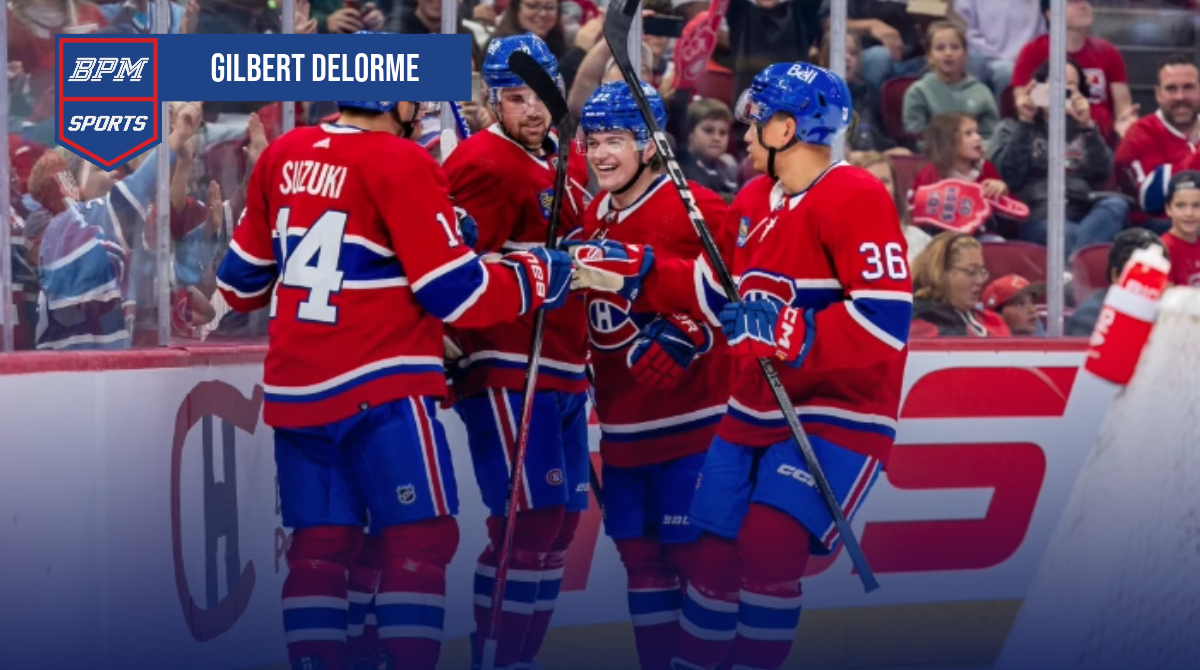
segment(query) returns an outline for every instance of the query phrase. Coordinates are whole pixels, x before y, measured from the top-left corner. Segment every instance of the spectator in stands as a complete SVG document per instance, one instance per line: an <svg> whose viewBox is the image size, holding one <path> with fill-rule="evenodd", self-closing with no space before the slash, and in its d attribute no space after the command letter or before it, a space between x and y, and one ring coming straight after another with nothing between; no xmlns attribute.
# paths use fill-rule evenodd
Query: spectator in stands
<svg viewBox="0 0 1200 670"><path fill-rule="evenodd" d="M386 25L386 31L404 34L441 34L442 0L402 0L398 11L393 12ZM475 67L479 67L483 59L483 50L473 38L472 43L472 60ZM474 36L474 32L466 26L460 16L457 20L457 34L468 34ZM554 0L530 0L536 3L540 10L542 3L554 4L556 17L557 5Z"/></svg>
<svg viewBox="0 0 1200 670"><path fill-rule="evenodd" d="M1015 62L1023 46L1045 33L1047 29L1045 16L1039 10L1040 0L955 0L954 10L967 26L967 37L972 61L982 61L982 68L977 70L970 61L967 68L978 78L990 86L998 102L1011 82Z"/></svg>
<svg viewBox="0 0 1200 670"><path fill-rule="evenodd" d="M728 40L733 62L734 87L732 99L724 102L731 105L749 85L755 75L771 63L808 61L810 47L815 45L822 32L820 26L820 14L821 0L731 0L725 18L728 29Z"/></svg>
<svg viewBox="0 0 1200 670"><path fill-rule="evenodd" d="M510 0L500 19L499 24L493 34L493 38L518 35L530 32L542 39L553 54L558 58L562 58L567 52L567 46L562 25L558 0ZM440 7L440 0L417 0L422 3L437 3Z"/></svg>
<svg viewBox="0 0 1200 670"><path fill-rule="evenodd" d="M926 64L922 48L922 41L916 24L908 11L908 0L847 0L847 28L858 35L864 48L861 57L862 76L877 96L884 81L895 76L909 76L919 74ZM823 16L828 17L829 0L823 6Z"/></svg>
<svg viewBox="0 0 1200 670"><path fill-rule="evenodd" d="M157 32L157 4L148 0L127 0L123 2L100 4L99 8L108 25L98 30L98 34L148 34ZM170 15L168 33L173 34L188 34L194 32L199 13L199 5L197 0L191 0L185 3L173 2L169 3Z"/></svg>
<svg viewBox="0 0 1200 670"><path fill-rule="evenodd" d="M90 2L69 0L11 0L7 8L8 52L10 87L14 78L27 78L27 95L30 101L38 101L48 91L52 102L56 54L54 46L56 33L81 34L94 33L106 26L107 22L98 6Z"/></svg>
<svg viewBox="0 0 1200 670"><path fill-rule="evenodd" d="M903 101L903 119L905 132L911 135L920 135L934 116L948 112L961 112L976 119L980 135L986 140L990 138L999 120L999 111L991 91L975 77L966 71L967 55L966 34L958 23L950 21L937 21L927 31L925 45L930 71L908 89Z"/></svg>
<svg viewBox="0 0 1200 670"><path fill-rule="evenodd" d="M892 155L911 155L911 151L905 147L898 146L896 142L887 135L877 94L863 79L860 64L860 46L859 39L852 31L846 34L846 57L845 80L850 90L854 113L853 121L846 137L848 146L851 151L877 151ZM830 36L826 31L818 57L818 64L823 67L830 68Z"/></svg>
<svg viewBox="0 0 1200 670"><path fill-rule="evenodd" d="M1155 94L1158 111L1140 119L1129 129L1116 151L1116 174L1123 191L1137 198L1140 209L1133 217L1135 222L1161 234L1171 225L1163 216L1166 190L1173 173L1200 167L1195 156L1200 140L1200 71L1190 57L1178 56L1167 59L1158 70Z"/></svg>
<svg viewBox="0 0 1200 670"><path fill-rule="evenodd" d="M1163 243L1169 251L1172 260L1169 281L1179 286L1200 287L1200 202L1200 172L1187 170L1172 177L1168 190L1166 210L1171 222L1171 229L1162 235Z"/></svg>
<svg viewBox="0 0 1200 670"><path fill-rule="evenodd" d="M1121 273L1135 251L1156 245L1162 248L1165 254L1169 257L1169 253L1160 237L1144 228L1130 228L1120 232L1115 238L1109 254L1107 272L1109 285L1117 282ZM1109 288L1106 286L1097 290L1077 307L1067 324L1066 332L1067 336L1084 337L1091 337Z"/></svg>
<svg viewBox="0 0 1200 670"><path fill-rule="evenodd" d="M907 255L910 265L932 240L930 235L911 223L911 215L905 194L901 193L897 185L896 173L894 165L889 157L877 152L859 152L851 155L850 163L869 172L883 183L892 197L897 209L908 248Z"/></svg>
<svg viewBox="0 0 1200 670"><path fill-rule="evenodd" d="M980 300L983 287L988 277L988 271L984 265L982 244L971 236L947 231L936 236L914 261L912 267L914 286L913 319L910 329L910 338L925 338L942 336L993 337L1006 337L1011 334L1003 319L994 313L981 309Z"/></svg>
<svg viewBox="0 0 1200 670"><path fill-rule="evenodd" d="M686 133L686 144L679 157L680 166L687 178L725 197L731 198L738 188L737 166L732 157L726 153L733 116L728 106L718 100L701 98L687 108Z"/></svg>
<svg viewBox="0 0 1200 670"><path fill-rule="evenodd" d="M1031 285L1022 275L1010 274L995 280L983 291L982 302L986 309L999 315L1004 321L1013 336L1044 336L1044 332L1039 319L1035 299L1044 293L1044 284Z"/></svg>
<svg viewBox="0 0 1200 670"><path fill-rule="evenodd" d="M392 13L392 0L375 0L348 7L343 0L314 0L311 9L311 15L320 33L347 34L363 30L381 30L385 24L387 15Z"/></svg>
<svg viewBox="0 0 1200 670"><path fill-rule="evenodd" d="M1066 70L1067 101L1066 204L1065 252L1068 256L1076 249L1087 244L1108 242L1127 224L1129 205L1124 198L1112 196L1093 201L1093 192L1101 191L1112 175L1112 152L1101 135L1091 114L1095 107L1088 103L1090 88L1078 63L1069 58ZM1049 147L1046 97L1040 94L1035 101L1035 88L1047 81L1049 65L1046 61L1029 80L1017 90L1017 118L1002 121L990 146L990 158L1013 193L1031 208L1030 219L1016 230L1020 239L1046 245L1049 213Z"/></svg>
<svg viewBox="0 0 1200 670"><path fill-rule="evenodd" d="M966 114L951 112L934 116L925 131L925 154L930 162L916 175L912 189L950 179L959 179L982 184L984 197L993 198L1008 195L1009 189L992 163L986 160L984 142L975 119Z"/></svg>
<svg viewBox="0 0 1200 670"><path fill-rule="evenodd" d="M568 91L568 106L577 118L587 100L608 75L614 63L607 42L602 38L603 18L597 17L581 28L575 39L576 47L565 57L559 70ZM669 41L656 36L643 36L643 55L641 59L641 79L660 89L669 63L664 56ZM643 0L643 17L658 14L670 15L672 8L669 0ZM576 60L580 50L587 50L581 61Z"/></svg>
<svg viewBox="0 0 1200 670"><path fill-rule="evenodd" d="M1126 130L1137 120L1137 107L1133 105L1123 58L1112 42L1089 35L1093 20L1092 8L1088 0L1066 0L1067 53L1081 68L1090 94L1091 114L1104 138L1110 143L1125 135ZM1016 97L1020 88L1025 87L1042 64L1048 62L1049 36L1043 35L1028 43L1021 51L1013 68L1012 85ZM1048 23L1050 0L1041 0L1043 13Z"/></svg>

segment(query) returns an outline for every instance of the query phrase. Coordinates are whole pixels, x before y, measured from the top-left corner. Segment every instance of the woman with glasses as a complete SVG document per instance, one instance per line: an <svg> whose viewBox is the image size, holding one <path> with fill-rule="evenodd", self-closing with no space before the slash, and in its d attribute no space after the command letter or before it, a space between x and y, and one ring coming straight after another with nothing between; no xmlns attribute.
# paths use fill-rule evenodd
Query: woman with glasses
<svg viewBox="0 0 1200 670"><path fill-rule="evenodd" d="M555 57L561 59L568 50L561 21L559 0L511 0L502 15L498 26L493 35L493 39L531 33L542 39Z"/></svg>
<svg viewBox="0 0 1200 670"><path fill-rule="evenodd" d="M989 275L984 263L982 244L971 236L952 232L945 232L935 237L911 264L914 286L913 317L909 338L950 337L1010 337L1011 333L1004 321L998 314L982 309L980 297Z"/></svg>

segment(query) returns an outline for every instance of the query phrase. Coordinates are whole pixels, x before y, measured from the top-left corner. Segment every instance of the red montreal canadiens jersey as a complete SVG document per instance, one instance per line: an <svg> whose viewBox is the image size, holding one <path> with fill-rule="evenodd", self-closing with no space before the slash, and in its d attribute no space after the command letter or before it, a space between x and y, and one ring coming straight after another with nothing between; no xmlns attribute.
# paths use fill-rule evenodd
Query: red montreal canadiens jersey
<svg viewBox="0 0 1200 670"><path fill-rule="evenodd" d="M1171 266L1169 280L1179 286L1200 287L1200 241L1194 242L1188 242L1169 231L1162 235L1162 239L1169 252Z"/></svg>
<svg viewBox="0 0 1200 670"><path fill-rule="evenodd" d="M434 160L416 143L378 132L328 124L296 129L266 147L248 183L246 209L218 275L220 289L232 308L245 312L270 305L269 347L265 363L265 423L277 427L318 426L338 421L366 408L407 396L443 396L446 391L443 368L443 321L465 327L481 327L516 318L524 298L516 273L507 265L483 263L461 239L444 176Z"/></svg>
<svg viewBox="0 0 1200 670"><path fill-rule="evenodd" d="M538 158L505 135L496 124L461 143L442 166L449 180L454 206L464 209L478 223L477 251L506 253L545 245L556 174L556 157ZM523 389L534 318L533 313L503 327L471 332L456 330L454 334L465 355L458 363L465 373L461 387L456 384L457 395L467 397L487 388ZM572 295L563 306L547 313L536 389L577 393L587 391L585 369L587 346L586 320L582 295ZM568 198L563 204L558 230L560 240L578 233L586 196L587 168L581 155L570 151Z"/></svg>
<svg viewBox="0 0 1200 670"><path fill-rule="evenodd" d="M640 328L658 315L651 313L631 313L629 302L610 292L589 292L587 306L597 409L601 431L601 454L607 464L618 467L634 467L652 464L706 451L725 409L729 394L730 357L719 328L714 328L714 347L694 361L671 389L666 390L638 384L628 368L627 357ZM603 237L620 242L652 246L656 258L695 259L704 250L671 181L662 175L638 201L623 210L614 210L609 194L598 197L588 209L584 219L584 236L588 239ZM713 192L692 182L691 187L703 215L716 237L727 216L727 204ZM732 238L721 252L731 258Z"/></svg>
<svg viewBox="0 0 1200 670"><path fill-rule="evenodd" d="M743 299L770 296L796 308L815 311L815 336L800 368L777 361L775 366L807 432L847 448L885 461L895 436L912 308L912 285L906 258L907 248L891 196L869 172L840 163L831 168L806 191L789 197L771 180L759 178L746 185L734 201L731 214L738 230L733 271ZM764 446L790 438L789 430L755 359L738 355L735 359L729 408L717 431L724 440L748 446ZM692 264L661 264L649 275L643 298L661 311L684 310L713 322L725 300L714 274L703 259Z"/></svg>

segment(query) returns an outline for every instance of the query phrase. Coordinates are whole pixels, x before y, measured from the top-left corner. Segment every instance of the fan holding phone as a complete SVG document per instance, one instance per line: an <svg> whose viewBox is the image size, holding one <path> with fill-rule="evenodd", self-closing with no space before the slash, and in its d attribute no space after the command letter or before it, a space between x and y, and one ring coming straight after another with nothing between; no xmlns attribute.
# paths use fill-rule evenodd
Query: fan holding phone
<svg viewBox="0 0 1200 670"><path fill-rule="evenodd" d="M325 30L321 31L336 34L347 34L356 32L360 30L379 30L384 26L385 18L383 13L374 2L364 2L360 0L344 0L341 7L326 16L324 24Z"/></svg>
<svg viewBox="0 0 1200 670"><path fill-rule="evenodd" d="M1077 62L1068 58L1065 79L1066 90L1065 109L1060 111L1049 108L1048 63L1039 68L1029 83L1016 89L1017 118L1002 120L990 144L989 158L1017 199L1028 205L1031 211L1027 222L1017 227L1016 238L1041 244L1047 241L1049 202L1048 123L1049 114L1066 114L1066 218L1064 251L1067 257L1076 249L1090 244L1108 242L1127 224L1130 206L1124 195L1103 191L1113 173L1113 154L1092 115L1088 85Z"/></svg>

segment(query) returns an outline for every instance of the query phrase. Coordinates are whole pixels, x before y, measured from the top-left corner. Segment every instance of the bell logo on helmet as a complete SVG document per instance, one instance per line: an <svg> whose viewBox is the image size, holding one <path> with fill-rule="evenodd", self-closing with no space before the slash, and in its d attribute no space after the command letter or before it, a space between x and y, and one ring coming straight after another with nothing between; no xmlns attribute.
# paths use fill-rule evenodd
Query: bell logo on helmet
<svg viewBox="0 0 1200 670"><path fill-rule="evenodd" d="M790 67L787 73L790 76L795 77L808 84L812 84L815 80L817 76L817 71L801 64L797 64Z"/></svg>

